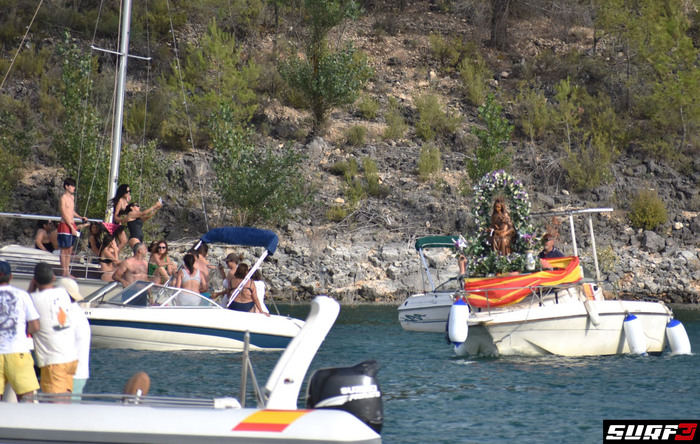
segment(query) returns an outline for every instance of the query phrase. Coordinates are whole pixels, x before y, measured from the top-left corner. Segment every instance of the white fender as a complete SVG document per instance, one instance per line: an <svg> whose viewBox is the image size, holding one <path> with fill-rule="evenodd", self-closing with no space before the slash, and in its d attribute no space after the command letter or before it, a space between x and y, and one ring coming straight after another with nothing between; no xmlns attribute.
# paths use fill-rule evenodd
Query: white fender
<svg viewBox="0 0 700 444"><path fill-rule="evenodd" d="M594 305L593 305L591 300L587 299L584 302L584 306L592 324L596 327L600 325L600 317L598 312Z"/></svg>
<svg viewBox="0 0 700 444"><path fill-rule="evenodd" d="M667 325L666 330L666 334L671 352L673 355L686 354L691 354L691 347L688 335L682 323L675 319L671 319Z"/></svg>
<svg viewBox="0 0 700 444"><path fill-rule="evenodd" d="M450 310L448 326L448 333L450 341L454 344L458 345L463 343L466 341L468 334L468 327L469 307L465 301L461 298L455 301Z"/></svg>
<svg viewBox="0 0 700 444"><path fill-rule="evenodd" d="M631 353L642 355L646 355L647 346L643 329L641 322L634 314L629 314L624 318L623 326L627 343Z"/></svg>

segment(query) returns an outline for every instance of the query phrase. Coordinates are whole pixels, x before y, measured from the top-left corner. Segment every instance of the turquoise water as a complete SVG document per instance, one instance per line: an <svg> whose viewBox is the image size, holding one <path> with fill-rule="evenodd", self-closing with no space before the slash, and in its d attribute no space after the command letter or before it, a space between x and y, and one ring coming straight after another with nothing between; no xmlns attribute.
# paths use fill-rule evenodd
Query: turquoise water
<svg viewBox="0 0 700 444"><path fill-rule="evenodd" d="M458 359L453 356L442 335L404 332L397 322L396 308L391 306L344 306L339 318L310 368L353 365L367 359L376 359L381 367L378 377L384 397L385 420L382 434L384 443L453 443L560 442L601 443L603 419L700 419L700 401L698 397L700 354L688 356L621 356L578 358L543 357L539 358ZM94 350L91 359L91 376L85 392L119 392L130 375L139 370L146 371L152 378L151 394L195 397L240 396L240 355L208 352L147 352L124 350ZM700 311L676 311L676 316L685 324L694 351L700 352ZM257 377L262 386L280 353L253 353L252 358ZM309 306L280 307L285 313L304 318ZM247 405L255 405L250 395Z"/></svg>

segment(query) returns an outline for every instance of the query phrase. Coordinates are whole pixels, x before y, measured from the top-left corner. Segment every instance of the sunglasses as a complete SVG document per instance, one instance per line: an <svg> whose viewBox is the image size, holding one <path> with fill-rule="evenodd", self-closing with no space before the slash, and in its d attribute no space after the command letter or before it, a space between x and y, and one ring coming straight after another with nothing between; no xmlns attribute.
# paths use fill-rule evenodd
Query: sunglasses
<svg viewBox="0 0 700 444"><path fill-rule="evenodd" d="M159 248L157 249L162 250L167 250L167 246L161 246L163 245L157 247Z"/></svg>

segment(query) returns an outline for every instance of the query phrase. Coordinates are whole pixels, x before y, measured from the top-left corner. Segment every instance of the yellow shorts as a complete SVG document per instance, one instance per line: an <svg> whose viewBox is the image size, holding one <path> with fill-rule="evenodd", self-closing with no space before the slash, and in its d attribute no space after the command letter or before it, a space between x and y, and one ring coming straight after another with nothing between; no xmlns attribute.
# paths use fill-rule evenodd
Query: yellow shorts
<svg viewBox="0 0 700 444"><path fill-rule="evenodd" d="M78 360L72 361L72 362L57 364L53 364L41 367L40 380L41 391L44 393L61 393L72 392L73 386L73 376L77 369Z"/></svg>
<svg viewBox="0 0 700 444"><path fill-rule="evenodd" d="M16 394L21 395L38 390L39 386L34 369L34 362L30 353L12 353L0 355L0 396L4 393L6 380L11 385Z"/></svg>

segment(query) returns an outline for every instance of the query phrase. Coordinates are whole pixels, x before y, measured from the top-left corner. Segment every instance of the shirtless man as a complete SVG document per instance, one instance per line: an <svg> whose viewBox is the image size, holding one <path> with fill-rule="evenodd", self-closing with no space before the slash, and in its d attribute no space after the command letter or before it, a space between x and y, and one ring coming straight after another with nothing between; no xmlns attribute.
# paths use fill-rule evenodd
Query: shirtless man
<svg viewBox="0 0 700 444"><path fill-rule="evenodd" d="M76 218L82 219L84 223L88 219L81 216L75 211L75 196L76 184L75 180L69 177L64 180L63 184L64 192L59 200L59 212L62 220L59 222L57 239L60 250L60 260L63 276L69 276L69 272L70 260L74 245L79 235L74 220Z"/></svg>
<svg viewBox="0 0 700 444"><path fill-rule="evenodd" d="M119 282L125 287L138 280L147 281L149 280L148 275L147 249L146 245L142 243L138 243L133 248L133 256L123 261L116 270L113 275L113 280Z"/></svg>

